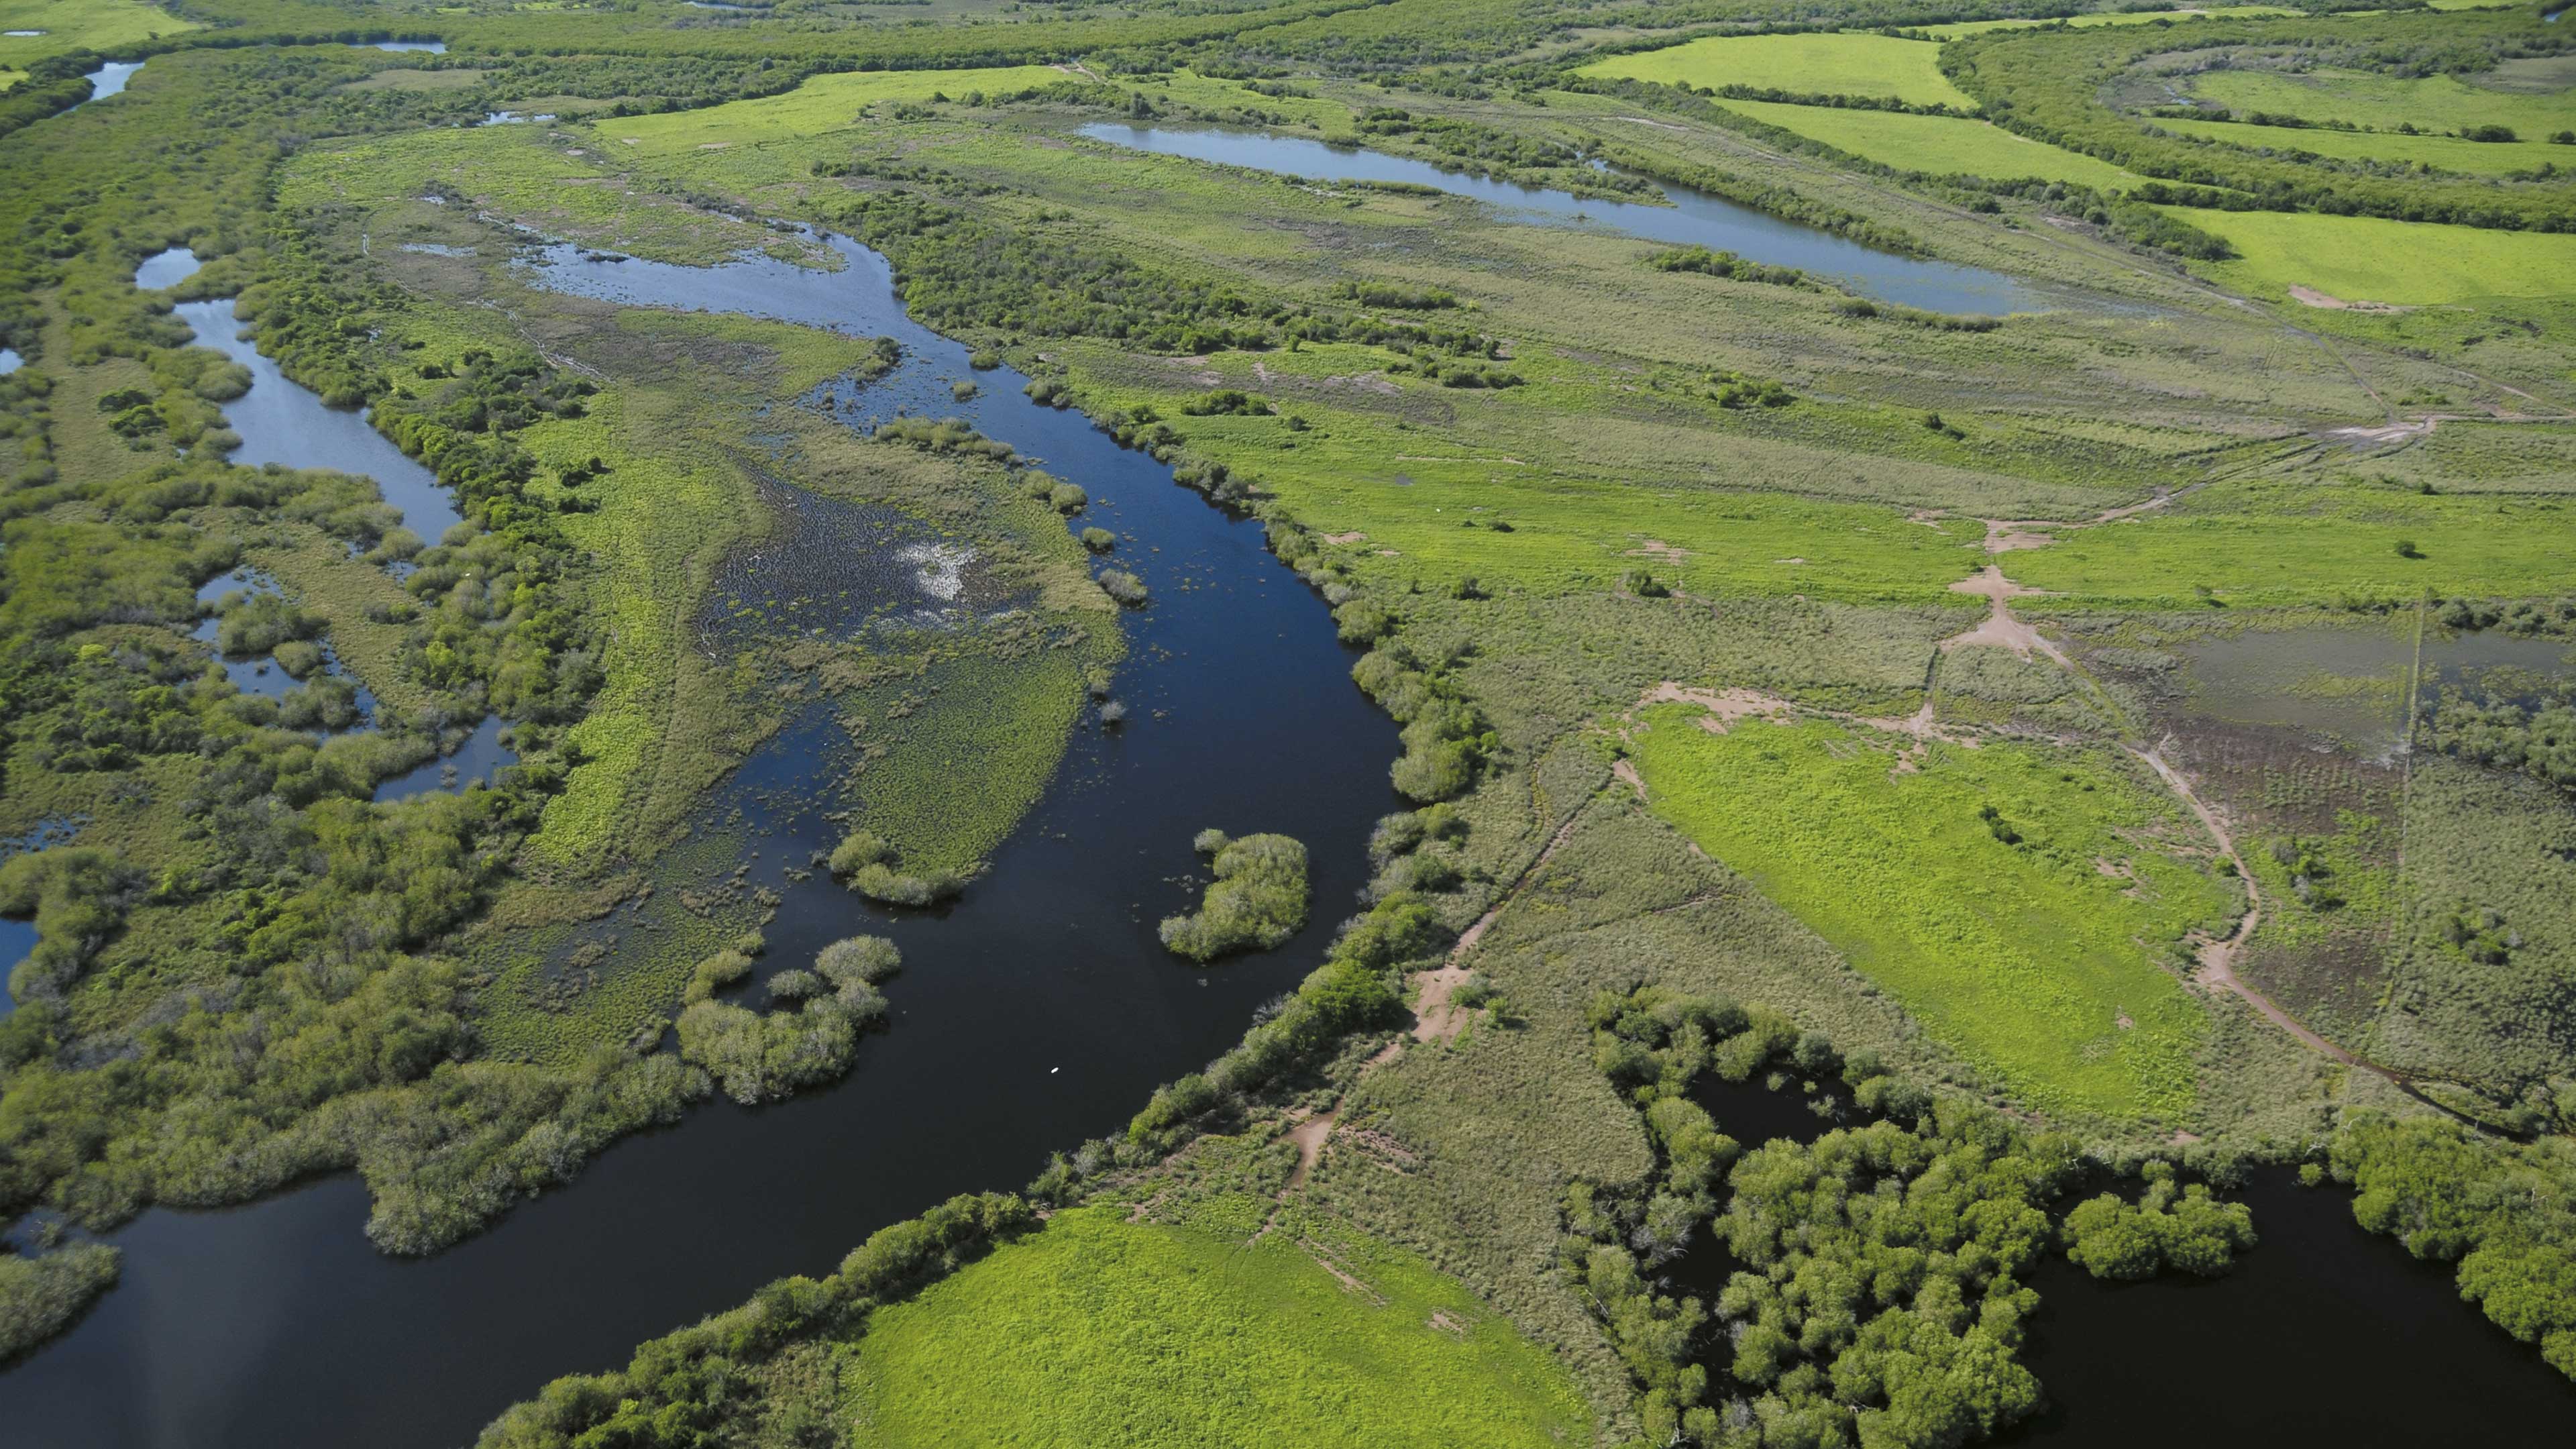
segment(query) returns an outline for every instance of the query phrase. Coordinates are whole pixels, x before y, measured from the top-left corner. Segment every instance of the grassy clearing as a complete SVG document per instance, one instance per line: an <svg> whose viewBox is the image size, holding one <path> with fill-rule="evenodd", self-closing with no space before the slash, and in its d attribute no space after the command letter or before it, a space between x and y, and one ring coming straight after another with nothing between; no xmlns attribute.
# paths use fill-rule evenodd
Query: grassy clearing
<svg viewBox="0 0 2576 1449"><path fill-rule="evenodd" d="M2162 209L2193 226L2226 239L2241 255L2235 260L2205 266L2219 281L2277 299L2291 286L2306 286L2345 301L2371 301L2410 306L2449 304L2498 297L2537 298L2561 294L2576 271L2576 235L2510 231L2306 213L2240 212L2175 207Z"/></svg>
<svg viewBox="0 0 2576 1449"><path fill-rule="evenodd" d="M1260 1208L1247 1199L1226 1231L1125 1221L1122 1209L1072 1210L909 1301L876 1311L843 1382L863 1441L882 1446L1084 1446L1114 1443L1144 1449L1253 1444L1553 1447L1591 1442L1591 1419L1565 1370L1457 1286L1410 1257L1337 1245L1330 1269L1302 1245L1314 1227L1291 1225L1245 1245Z"/></svg>
<svg viewBox="0 0 2576 1449"><path fill-rule="evenodd" d="M1044 64L963 70L846 73L817 76L784 95L730 103L712 110L606 120L599 130L644 159L809 137L873 123L865 113L873 106L963 100L978 93L988 97L1083 82L1089 79ZM1184 72L1120 82L1121 87L1143 94L1161 110L1182 106L1212 110L1252 106L1334 135L1350 130L1350 109L1337 103L1295 96L1269 97L1245 90L1240 84Z"/></svg>
<svg viewBox="0 0 2576 1449"><path fill-rule="evenodd" d="M2536 136L2509 143L2474 142L2455 137L2249 125L2244 123L2160 119L2154 123L2165 130L2240 147L2289 152L2302 151L2329 158L2427 164L2439 170L2478 176L2501 176L2554 163L2563 169L2576 164L2576 148L2554 145Z"/></svg>
<svg viewBox="0 0 2576 1449"><path fill-rule="evenodd" d="M2325 70L2299 75L2247 70L2216 70L2200 76L2192 87L2198 96L2243 112L2254 110L2295 116L2313 122L2340 122L2387 132L2407 123L2426 130L2453 131L2484 125L2506 125L2525 140L2540 139L2571 125L2571 103L2565 94L2518 94L2466 84L2449 74L2405 79L2361 72Z"/></svg>
<svg viewBox="0 0 2576 1449"><path fill-rule="evenodd" d="M1892 167L1941 175L1962 173L2003 180L2028 178L2075 183L2106 191L2122 191L2142 180L2121 167L2025 138L1983 121L1907 113L1729 100L1724 107Z"/></svg>
<svg viewBox="0 0 2576 1449"><path fill-rule="evenodd" d="M2061 22L2071 27L2165 23L2186 23L2199 18L2259 18L2296 16L2302 11L2258 4L2216 7L2196 10L2105 12L2072 16ZM2060 23L2054 20L2029 19L1976 21L1920 27L1943 41L1995 31L2018 29Z"/></svg>
<svg viewBox="0 0 2576 1449"><path fill-rule="evenodd" d="M1789 725L1742 721L1722 735L1700 728L1701 711L1679 705L1650 710L1632 749L1654 809L1840 949L1942 1041L2001 1077L2019 1097L2052 1111L2180 1123L2192 1112L2194 1059L2206 1030L2200 1007L2169 971L2186 931L2222 924L2237 899L2235 889L2183 852L2202 846L2176 809L2116 757L1997 742L1975 750L1933 743L1915 770L1898 770L1894 737L1817 720Z"/></svg>
<svg viewBox="0 0 2576 1449"><path fill-rule="evenodd" d="M1976 103L1938 70L1938 45L1871 34L1812 33L1741 37L1710 37L1659 50L1612 57L1582 68L1577 74L1714 88L1741 85L1812 95L1846 95L1889 98L1915 104L1944 104L1967 112L1976 109Z"/></svg>
<svg viewBox="0 0 2576 1449"><path fill-rule="evenodd" d="M1385 379L1386 355L1375 349L1335 344L1259 359L1262 372L1245 380L1284 396L1289 373L1340 382L1333 392L1360 397L1379 387L1438 409L1476 416L1435 432L1385 412L1300 400L1277 416L1187 418L1191 446L1257 478L1303 517L1329 522L1362 570L1434 589L1467 574L1490 588L1512 586L1550 595L1604 589L1641 566L1672 587L1714 596L1806 594L1837 599L1935 601L1974 565L1967 544L1981 535L1974 524L1910 522L1899 509L1676 481L1667 485L1532 464L1562 427L1581 428L1580 395L1547 399L1551 375L1576 388L1585 369L1534 356L1513 361L1533 382L1504 392L1459 392L1419 379ZM1103 357L1100 382L1083 377L1085 396L1116 407L1149 401L1171 413L1180 389L1137 390L1132 372ZM1286 421L1291 413L1309 425L1301 432Z"/></svg>
<svg viewBox="0 0 2576 1449"><path fill-rule="evenodd" d="M203 23L183 18L140 0L0 0L0 31L32 30L45 32L39 36L0 36L0 67L21 68L37 60L81 49L104 51L201 28Z"/></svg>
<svg viewBox="0 0 2576 1449"><path fill-rule="evenodd" d="M2016 580L2066 596L2065 602L2089 606L2185 607L2326 605L2351 598L2406 602L2429 590L2447 597L2553 597L2565 591L2568 540L2576 535L2576 503L2536 495L2427 496L2374 485L2267 482L2218 485L2166 510L2064 535L2058 545L2010 555L2007 569ZM2416 558L2399 554L2400 542L2414 544Z"/></svg>

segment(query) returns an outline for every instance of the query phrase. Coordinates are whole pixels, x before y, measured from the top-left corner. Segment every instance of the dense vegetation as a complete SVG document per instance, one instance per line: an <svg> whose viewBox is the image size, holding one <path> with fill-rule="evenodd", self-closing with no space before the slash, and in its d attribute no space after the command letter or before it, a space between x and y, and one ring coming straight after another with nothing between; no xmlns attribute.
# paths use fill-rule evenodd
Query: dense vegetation
<svg viewBox="0 0 2576 1449"><path fill-rule="evenodd" d="M0 447L0 913L34 929L0 1026L0 1205L26 1249L0 1256L0 1360L59 1332L116 1279L115 1251L82 1238L157 1203L215 1205L355 1167L375 1193L374 1242L426 1253L716 1092L755 1105L842 1078L890 1008L893 944L771 920L798 882L936 940L1081 730L1138 753L1204 724L1113 696L1120 636L1223 600L1093 480L913 402L858 436L898 343L543 293L520 264L539 237L599 258L831 260L802 227L834 227L883 254L909 314L974 349L932 392L965 411L1007 367L1226 510L1328 605L1358 688L1402 730L1359 912L1214 1061L1173 1061L1118 1135L1058 1154L1023 1194L958 1197L603 1374L560 1380L492 1425L487 1444L820 1444L1023 1431L1043 1398L1091 1437L1185 1440L1209 1423L1333 1438L1799 1445L1962 1445L2028 1417L2042 1392L2018 1357L2044 1253L2111 1279L2223 1271L2257 1228L2208 1183L2243 1155L2324 1157L2365 1225L2445 1262L2494 1322L2576 1376L2567 1142L2576 1084L2563 905L2576 732L2561 664L2438 684L2423 659L2343 669L2339 643L2240 689L2209 661L2276 628L2565 630L2564 175L2207 132L2518 145L2559 96L2569 40L2523 11L2023 25L2038 4L1305 0L1236 6L766 7L353 13L289 0L202 0L187 31L98 41L153 63L132 93L81 107L96 48L46 54L0 97ZM1105 117L1247 124L1625 202L1682 186L1770 214L1734 251L1532 222L1418 186L1319 182L1114 150L1078 134ZM227 300L285 374L425 465L464 522L430 538L364 478L228 463L249 370L188 338L172 302ZM1303 844L1207 833L1205 896L1159 935L1191 961L1281 946L1313 908ZM857 601L886 534L825 524L827 498L978 563L975 604L927 618ZM1705 1072L1850 1105L1814 1144L1740 1142L1691 1095ZM2025 288L2011 318L1931 311L1842 266L1864 246ZM377 795L497 719L517 762L457 788ZM794 795L825 823L782 860L735 805ZM796 779L726 780L764 740L824 740ZM171 292L136 288L137 263L184 244L207 265ZM1675 1291L1682 1254L1725 1254L1723 1292ZM351 50L392 32L445 40L444 56Z"/></svg>
<svg viewBox="0 0 2576 1449"><path fill-rule="evenodd" d="M1208 857L1212 878L1197 912L1165 918L1158 927L1161 940L1173 952L1200 962L1244 950L1265 950L1282 943L1305 923L1310 898L1306 849L1298 840L1273 833L1231 838L1213 829L1201 833L1193 845Z"/></svg>

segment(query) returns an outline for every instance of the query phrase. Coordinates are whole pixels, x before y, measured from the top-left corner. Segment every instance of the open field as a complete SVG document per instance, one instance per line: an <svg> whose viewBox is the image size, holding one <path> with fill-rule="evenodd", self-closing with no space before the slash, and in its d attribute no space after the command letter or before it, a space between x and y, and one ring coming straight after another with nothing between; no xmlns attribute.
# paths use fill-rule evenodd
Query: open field
<svg viewBox="0 0 2576 1449"><path fill-rule="evenodd" d="M2167 509L2068 534L2054 545L2010 556L2011 577L2082 607L2326 606L2346 600L2410 601L2428 590L2443 597L2542 597L2565 592L2564 554L2576 503L2545 495L2428 496L2383 485L2262 482L2216 485ZM2400 543L2413 545L2414 557L2399 553Z"/></svg>
<svg viewBox="0 0 2576 1449"><path fill-rule="evenodd" d="M2444 133L2490 124L2510 127L2522 140L2543 140L2558 130L2576 128L2576 105L2567 93L2521 94L2470 84L2448 74L2402 79L2362 72L2324 70L2298 75L2244 70L2218 70L2197 77L2192 93L2243 113L2257 110L2300 117L2313 123L2342 122L2379 131L2394 131L2403 124Z"/></svg>
<svg viewBox="0 0 2576 1449"><path fill-rule="evenodd" d="M1967 174L1996 179L2032 178L2078 184L2109 192L2127 190L2142 178L2107 163L2023 137L1984 121L1894 112L1727 99L1723 107L1889 166L1936 175Z"/></svg>
<svg viewBox="0 0 2576 1449"><path fill-rule="evenodd" d="M1828 723L1743 720L1712 734L1691 706L1649 709L1631 748L1654 809L1834 944L1944 1041L2050 1109L2118 1118L2150 1116L2179 1125L2192 1112L2192 1061L2204 1030L2199 1006L2171 973L2186 931L2223 924L2236 892L2207 868L2205 840L2123 760L2016 744L1931 745L1915 765L1902 764L1901 736Z"/></svg>
<svg viewBox="0 0 2576 1449"><path fill-rule="evenodd" d="M1555 1446L1589 1441L1590 1418L1564 1369L1455 1285L1396 1252L1328 1248L1292 1226L1244 1243L1261 1218L1259 1203L1224 1204L1246 1220L1237 1230L1127 1222L1122 1208L1069 1211L910 1302L877 1311L856 1351L848 1407L870 1442L892 1449L951 1445L1132 1446L1275 1443L1308 1446Z"/></svg>
<svg viewBox="0 0 2576 1449"><path fill-rule="evenodd" d="M1972 111L1976 104L1938 71L1936 45L1869 34L1809 33L1787 35L1705 38L1669 48L1617 56L1581 68L1579 74L1712 88L1742 85L1802 94L1868 96Z"/></svg>
<svg viewBox="0 0 2576 1449"><path fill-rule="evenodd" d="M2576 267L2576 235L2494 230L2355 217L2273 212L2235 212L2176 207L2163 210L2229 242L2241 255L2234 260L2203 265L2220 280L2269 297L2284 297L2292 286L2311 288L2346 302L2370 301L2406 307L2469 302L2484 298L2535 298L2562 295L2569 270Z"/></svg>
<svg viewBox="0 0 2576 1449"><path fill-rule="evenodd" d="M2140 10L2085 13L2066 18L2062 23L2077 28L2110 25L2141 25L2162 22L2178 24L2201 18L2256 18L2297 16L2299 11L2271 5L2240 5L2178 8L2170 11ZM1944 41L1995 31L2021 29L2059 23L2054 20L2007 19L1948 23L1920 28Z"/></svg>
<svg viewBox="0 0 2576 1449"><path fill-rule="evenodd" d="M143 0L0 0L0 32L28 30L44 32L35 36L0 35L0 69L21 68L36 60L81 49L109 51L138 42L200 29L204 22L186 19Z"/></svg>
<svg viewBox="0 0 2576 1449"><path fill-rule="evenodd" d="M2330 129L2265 126L2240 123L2159 118L2155 124L2164 129L2238 147L2307 152L2326 157L2428 165L2440 170L2480 176L2501 176L2552 165L2565 169L2576 162L2576 148L2553 144L2536 135L2511 143L2473 142L2455 136L2409 135L2392 132L2348 132Z"/></svg>

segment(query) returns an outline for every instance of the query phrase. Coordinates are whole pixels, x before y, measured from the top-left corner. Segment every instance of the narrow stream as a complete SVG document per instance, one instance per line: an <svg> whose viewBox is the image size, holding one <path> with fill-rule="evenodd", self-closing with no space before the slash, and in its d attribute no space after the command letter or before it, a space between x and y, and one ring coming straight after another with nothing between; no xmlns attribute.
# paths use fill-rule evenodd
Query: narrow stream
<svg viewBox="0 0 2576 1449"><path fill-rule="evenodd" d="M1793 266L1840 282L1873 299L1944 313L2001 315L2101 304L1983 268L1901 256L1678 186L1656 183L1670 206L1587 198L1448 170L1430 162L1306 138L1217 128L1143 126L1107 122L1084 125L1081 135L1132 149L1319 180L1355 180L1410 183L1489 203L1508 221L1555 226L1593 225L1618 234L1684 245L1702 245L1766 264Z"/></svg>
<svg viewBox="0 0 2576 1449"><path fill-rule="evenodd" d="M847 270L822 274L762 261L704 270L557 256L538 281L633 303L754 312L902 340L903 366L861 394L860 412L961 414L1090 492L1090 523L1122 535L1113 561L1145 577L1154 602L1127 617L1131 647L1116 689L1133 711L1123 729L1084 728L1048 793L963 899L946 914L887 916L818 875L794 884L783 868L804 863L838 731L809 716L758 749L709 808L711 820L740 803L751 822L757 879L786 898L768 933L775 965L860 929L892 935L907 963L887 987L896 1014L841 1085L756 1111L713 1100L675 1127L618 1143L563 1189L521 1206L486 1233L425 1261L386 1258L363 1238L364 1186L345 1174L235 1210L153 1210L110 1237L126 1251L123 1282L73 1331L0 1378L0 1410L12 1449L93 1446L456 1445L551 1376L620 1364L636 1342L734 1304L775 1275L825 1272L870 1232L959 1191L1017 1187L1043 1167L1046 1152L1118 1130L1154 1087L1213 1058L1239 1037L1256 1007L1303 977L1366 879L1365 837L1376 816L1399 805L1385 781L1396 728L1357 692L1323 601L1266 552L1259 527L1214 508L1074 415L1030 403L1015 372L971 373L962 348L911 323L893 297L882 258L837 239ZM1316 893L1312 923L1276 951L1197 969L1159 947L1155 922L1188 902L1193 832L1283 830L1310 846ZM261 455L321 464L283 409L245 409L233 425ZM948 383L972 376L985 395L957 405ZM249 395L294 388L268 373Z"/></svg>

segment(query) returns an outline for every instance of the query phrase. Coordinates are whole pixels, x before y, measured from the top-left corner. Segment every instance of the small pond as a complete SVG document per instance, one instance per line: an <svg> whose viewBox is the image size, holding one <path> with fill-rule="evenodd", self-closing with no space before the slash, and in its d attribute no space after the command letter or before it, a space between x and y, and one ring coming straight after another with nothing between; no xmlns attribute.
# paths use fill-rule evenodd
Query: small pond
<svg viewBox="0 0 2576 1449"><path fill-rule="evenodd" d="M489 783L495 770L517 762L517 754L499 739L505 727L497 717L486 717L455 749L412 770L379 783L372 798L378 802L398 801L436 790L459 792L476 783Z"/></svg>
<svg viewBox="0 0 2576 1449"><path fill-rule="evenodd" d="M1670 205L1581 198L1571 193L1464 174L1425 161L1300 137L1226 129L1147 126L1103 122L1083 126L1080 134L1112 145L1324 181L1357 180L1416 184L1489 203L1507 220L1553 226L1587 225L1629 236L1727 251L1766 264L1793 266L1836 280L1874 299L1943 313L2000 315L2079 305L2081 300L1995 271L1945 262L1904 257L1677 186L1657 184Z"/></svg>
<svg viewBox="0 0 2576 1449"><path fill-rule="evenodd" d="M119 62L110 61L102 64L98 69L86 74L85 78L90 81L93 91L89 99L66 109L66 113L92 101L102 100L122 93L134 74L143 69L146 62Z"/></svg>

